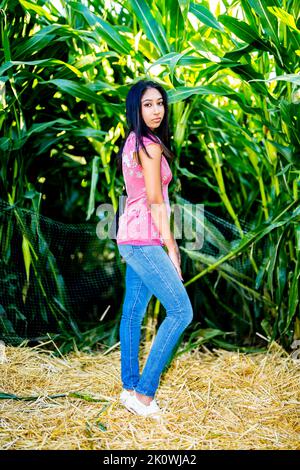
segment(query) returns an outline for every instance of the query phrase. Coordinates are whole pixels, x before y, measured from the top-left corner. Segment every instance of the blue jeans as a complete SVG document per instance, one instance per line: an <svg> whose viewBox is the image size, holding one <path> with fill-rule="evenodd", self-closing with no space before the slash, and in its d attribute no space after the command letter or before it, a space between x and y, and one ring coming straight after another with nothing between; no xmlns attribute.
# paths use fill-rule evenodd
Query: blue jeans
<svg viewBox="0 0 300 470"><path fill-rule="evenodd" d="M119 252L126 262L125 293L120 327L121 363L121 378L124 389L134 389L141 394L153 397L158 387L161 374L183 332L191 322L193 318L193 309L186 290L172 261L162 246L158 245L140 245L118 244ZM153 294L166 309L166 316L159 328L141 376L139 372L139 350L142 322L145 315L147 306Z"/></svg>

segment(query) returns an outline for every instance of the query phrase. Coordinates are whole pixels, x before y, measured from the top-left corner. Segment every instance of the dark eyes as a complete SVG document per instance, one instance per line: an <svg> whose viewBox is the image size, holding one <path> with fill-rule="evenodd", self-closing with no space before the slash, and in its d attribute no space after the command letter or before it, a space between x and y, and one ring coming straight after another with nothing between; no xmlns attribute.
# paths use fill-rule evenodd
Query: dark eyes
<svg viewBox="0 0 300 470"><path fill-rule="evenodd" d="M162 102L157 103L160 105L161 105L165 104ZM146 103L145 106L151 105L151 103Z"/></svg>

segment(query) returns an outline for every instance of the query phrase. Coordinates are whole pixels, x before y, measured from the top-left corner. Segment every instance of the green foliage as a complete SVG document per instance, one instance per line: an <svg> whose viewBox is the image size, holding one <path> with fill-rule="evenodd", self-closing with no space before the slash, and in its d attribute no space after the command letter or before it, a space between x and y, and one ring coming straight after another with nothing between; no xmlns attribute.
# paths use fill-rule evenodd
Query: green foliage
<svg viewBox="0 0 300 470"><path fill-rule="evenodd" d="M299 20L300 6L296 0L249 0L218 2L214 10L208 1L184 2L175 0L110 2L103 0L82 2L13 0L1 2L1 30L2 58L0 66L1 91L0 140L0 197L12 205L36 209L47 215L53 209L65 221L95 220L95 203L111 201L116 209L123 183L113 164L113 156L118 149L125 125L124 100L129 87L137 78L150 77L165 85L169 96L173 148L176 158L173 168L174 178L170 188L171 202L176 202L180 196L218 209L219 216L232 221L240 236L239 245L226 247L220 257L185 250L184 261L195 308L200 303L197 319L211 331L224 331L222 347L254 345L258 334L269 340L277 339L286 347L300 335L299 290L300 263L299 220L300 93L299 88L300 24ZM35 252L24 232L22 246L27 283L34 274L35 259L42 253L44 241L40 240L40 252ZM64 287L55 266L55 260L50 257L49 271L57 284L58 300L63 306ZM13 235L10 227L1 227L6 242L1 248L1 257L8 262ZM226 261L243 255L249 262L247 272L234 271ZM209 343L220 344L219 334L206 336ZM247 219L251 229L245 237L242 221Z"/></svg>

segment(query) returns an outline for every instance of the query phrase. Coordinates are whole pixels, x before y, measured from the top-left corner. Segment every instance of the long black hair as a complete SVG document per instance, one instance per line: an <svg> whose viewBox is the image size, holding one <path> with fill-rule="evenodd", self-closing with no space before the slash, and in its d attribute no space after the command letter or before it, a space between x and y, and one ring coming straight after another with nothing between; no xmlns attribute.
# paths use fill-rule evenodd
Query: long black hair
<svg viewBox="0 0 300 470"><path fill-rule="evenodd" d="M131 87L126 98L126 119L128 129L117 156L117 167L119 171L121 171L122 165L122 154L125 143L130 132L134 131L136 135L136 152L139 164L141 164L138 150L140 146L145 152L149 158L152 158L147 151L143 142L142 138L147 137L154 142L161 145L165 156L170 159L174 159L174 155L170 150L170 134L168 118L168 103L167 94L164 88L156 82L151 80L140 80ZM141 108L141 100L144 93L148 88L155 88L161 93L164 106L164 115L161 123L154 133L145 123L142 117Z"/></svg>

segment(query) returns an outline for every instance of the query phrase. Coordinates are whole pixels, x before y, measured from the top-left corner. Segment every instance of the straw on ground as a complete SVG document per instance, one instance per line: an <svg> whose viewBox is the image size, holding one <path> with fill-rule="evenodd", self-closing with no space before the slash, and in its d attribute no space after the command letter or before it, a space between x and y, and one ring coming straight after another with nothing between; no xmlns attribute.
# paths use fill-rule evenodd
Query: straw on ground
<svg viewBox="0 0 300 470"><path fill-rule="evenodd" d="M142 418L131 414L118 402L121 389L120 372L120 350L113 350L110 354L74 352L65 357L58 357L41 346L33 348L25 347L6 347L6 360L1 364L0 395L0 449L7 449L187 449L300 449L300 424L299 420L300 402L299 381L300 375L299 360L294 359L274 342L266 353L247 355L221 350L209 351L205 348L177 356L163 375L156 397L160 406L165 409L162 422L157 423L149 418Z"/></svg>

